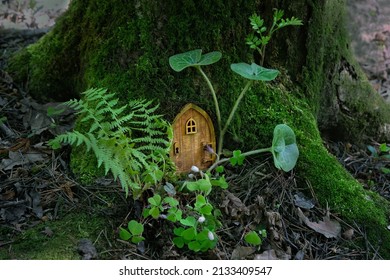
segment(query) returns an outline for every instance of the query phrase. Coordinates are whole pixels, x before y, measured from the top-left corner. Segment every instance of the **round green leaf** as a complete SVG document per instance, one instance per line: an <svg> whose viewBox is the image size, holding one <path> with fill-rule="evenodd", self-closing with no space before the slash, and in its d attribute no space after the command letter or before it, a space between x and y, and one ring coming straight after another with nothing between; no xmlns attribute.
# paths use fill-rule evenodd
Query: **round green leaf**
<svg viewBox="0 0 390 280"><path fill-rule="evenodd" d="M179 228L174 228L174 230L173 230L175 235L180 236L182 236L182 234L184 230L185 229L181 227Z"/></svg>
<svg viewBox="0 0 390 280"><path fill-rule="evenodd" d="M153 207L149 210L149 214L155 219L157 219L159 217L160 213L160 211L158 207Z"/></svg>
<svg viewBox="0 0 390 280"><path fill-rule="evenodd" d="M214 186L217 186L222 188L223 189L227 189L228 187L228 183L227 183L225 178L224 177L220 177L218 180L214 179L215 180L211 180L211 184Z"/></svg>
<svg viewBox="0 0 390 280"><path fill-rule="evenodd" d="M195 207L200 208L204 205L206 204L206 198L202 195L197 195L195 204L194 205Z"/></svg>
<svg viewBox="0 0 390 280"><path fill-rule="evenodd" d="M275 79L279 73L279 71L278 70L265 68L254 63L250 65L246 63L238 63L234 64L231 64L231 70L245 78L252 80L270 81Z"/></svg>
<svg viewBox="0 0 390 280"><path fill-rule="evenodd" d="M254 245L256 245L256 246L261 244L262 242L259 236L258 235L255 231L251 231L246 234L244 238L247 243Z"/></svg>
<svg viewBox="0 0 390 280"><path fill-rule="evenodd" d="M127 232L127 230L120 227L119 230L119 236L121 239L126 241L129 240L132 236L128 230Z"/></svg>
<svg viewBox="0 0 390 280"><path fill-rule="evenodd" d="M177 201L178 200L172 197L167 197L162 200L166 203L168 203L171 207L175 207L180 203Z"/></svg>
<svg viewBox="0 0 390 280"><path fill-rule="evenodd" d="M172 69L175 71L179 72L188 67L196 65L199 61L201 57L202 50L201 49L197 49L195 50L190 51L183 53L174 55L169 58L169 63Z"/></svg>
<svg viewBox="0 0 390 280"><path fill-rule="evenodd" d="M201 56L200 60L198 63L198 65L209 65L217 62L221 59L222 55L221 52L215 51L208 53Z"/></svg>
<svg viewBox="0 0 390 280"><path fill-rule="evenodd" d="M210 180L204 179L199 179L197 182L200 191L203 191L207 193L211 190L212 186Z"/></svg>
<svg viewBox="0 0 390 280"><path fill-rule="evenodd" d="M134 236L131 238L131 242L135 244L137 244L144 240L145 240L145 238L141 236Z"/></svg>
<svg viewBox="0 0 390 280"><path fill-rule="evenodd" d="M140 235L142 234L144 230L144 226L140 223L134 220L131 220L128 224L128 228L130 231L132 235Z"/></svg>
<svg viewBox="0 0 390 280"><path fill-rule="evenodd" d="M173 243L179 248L183 248L184 246L184 241L182 237L177 237L173 238Z"/></svg>
<svg viewBox="0 0 390 280"><path fill-rule="evenodd" d="M154 197L148 198L148 201L151 205L156 206L160 206L161 202L161 196L157 194L156 195L152 196Z"/></svg>
<svg viewBox="0 0 390 280"><path fill-rule="evenodd" d="M284 124L280 124L275 127L273 140L271 150L274 159L274 163L277 168L287 172L291 170L295 167L297 160L299 156L299 152L298 148L296 144L296 138L294 133L292 129L288 126Z"/></svg>
<svg viewBox="0 0 390 280"><path fill-rule="evenodd" d="M198 252L200 250L201 246L201 244L197 241L192 241L188 243L188 248L193 251L196 252Z"/></svg>
<svg viewBox="0 0 390 280"><path fill-rule="evenodd" d="M212 52L202 55L202 51L201 49L197 49L195 50L190 51L183 53L174 55L169 58L169 63L172 69L178 72L182 71L183 70L188 67L194 66L209 65L219 61L222 55L220 52L216 51Z"/></svg>
<svg viewBox="0 0 390 280"><path fill-rule="evenodd" d="M185 240L194 240L196 236L196 229L192 227L191 227L187 229L186 229L182 232L182 236L184 239Z"/></svg>
<svg viewBox="0 0 390 280"><path fill-rule="evenodd" d="M182 224L186 226L193 227L195 226L196 221L195 217L191 216L189 216L185 219L181 219L180 222Z"/></svg>
<svg viewBox="0 0 390 280"><path fill-rule="evenodd" d="M186 181L185 183L185 187L190 191L194 191L199 190L199 188L198 181Z"/></svg>
<svg viewBox="0 0 390 280"><path fill-rule="evenodd" d="M223 173L224 171L224 166L220 165L222 166L215 167L217 168L215 169L217 173Z"/></svg>
<svg viewBox="0 0 390 280"><path fill-rule="evenodd" d="M200 210L200 213L206 215L210 215L213 209L213 206L211 204L207 203L207 204L203 206Z"/></svg>

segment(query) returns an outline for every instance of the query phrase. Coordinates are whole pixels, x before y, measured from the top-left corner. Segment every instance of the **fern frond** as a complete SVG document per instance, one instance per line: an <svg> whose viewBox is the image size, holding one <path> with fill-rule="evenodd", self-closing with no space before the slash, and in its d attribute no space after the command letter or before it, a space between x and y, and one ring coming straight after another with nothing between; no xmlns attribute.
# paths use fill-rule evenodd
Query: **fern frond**
<svg viewBox="0 0 390 280"><path fill-rule="evenodd" d="M84 144L88 151L92 150L97 159L98 167L103 166L105 174L111 172L114 178L119 180L127 195L130 189L137 196L142 194L142 174L156 167L156 161L163 165L165 161L160 157L166 157L171 143L171 136L167 136L170 126L160 115L154 114L160 105L151 106L152 101L142 100L130 100L126 105L118 106L120 102L115 93L108 93L106 89L99 89L91 88L83 93L84 98L80 100L70 100L65 104L78 111L81 116L80 121L91 124L88 132L84 134L75 130L58 136L50 141L53 147L65 143L76 146Z"/></svg>

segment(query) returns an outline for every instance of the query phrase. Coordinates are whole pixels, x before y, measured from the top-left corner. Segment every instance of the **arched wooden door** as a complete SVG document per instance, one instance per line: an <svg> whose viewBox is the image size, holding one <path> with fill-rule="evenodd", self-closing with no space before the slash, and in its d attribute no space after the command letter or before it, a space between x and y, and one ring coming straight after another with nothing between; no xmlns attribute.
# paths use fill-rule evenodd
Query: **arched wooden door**
<svg viewBox="0 0 390 280"><path fill-rule="evenodd" d="M172 159L176 164L177 172L181 173L186 172L190 172L191 166L195 165L202 170L206 169L212 164L215 159L214 155L205 150L206 144L215 150L216 146L214 127L207 113L195 104L188 103L176 117L173 123L173 144L170 155Z"/></svg>

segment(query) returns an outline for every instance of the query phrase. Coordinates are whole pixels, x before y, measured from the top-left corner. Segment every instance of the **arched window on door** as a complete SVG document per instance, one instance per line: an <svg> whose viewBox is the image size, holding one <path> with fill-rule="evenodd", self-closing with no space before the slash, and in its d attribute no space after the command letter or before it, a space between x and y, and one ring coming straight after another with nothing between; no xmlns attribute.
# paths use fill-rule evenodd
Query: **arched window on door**
<svg viewBox="0 0 390 280"><path fill-rule="evenodd" d="M190 118L186 123L186 134L193 134L197 133L197 128L196 121L192 118Z"/></svg>

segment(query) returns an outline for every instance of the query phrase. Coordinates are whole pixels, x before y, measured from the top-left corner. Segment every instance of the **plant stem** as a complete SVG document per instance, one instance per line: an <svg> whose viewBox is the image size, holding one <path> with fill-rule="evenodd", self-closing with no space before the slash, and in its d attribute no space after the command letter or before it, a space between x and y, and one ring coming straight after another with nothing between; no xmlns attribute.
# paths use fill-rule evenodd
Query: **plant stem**
<svg viewBox="0 0 390 280"><path fill-rule="evenodd" d="M270 148L264 148L250 151L240 154L245 157L255 155L261 153L267 152L271 152L272 151L272 147L268 147ZM211 165L207 171L208 172L210 172L217 167L217 166L230 160L230 158L224 158L219 160L217 160L212 166Z"/></svg>
<svg viewBox="0 0 390 280"><path fill-rule="evenodd" d="M212 84L211 83L210 79L208 77L201 68L200 66L196 66L197 71L198 70L205 80L212 94L213 99L214 101L216 114L217 118L217 121L219 132L220 135L222 131L221 119L221 116L218 102L217 98L216 93Z"/></svg>
<svg viewBox="0 0 390 280"><path fill-rule="evenodd" d="M222 151L223 145L224 136L227 131L228 127L230 124L239 105L241 101L245 94L252 84L254 82L251 80L249 80L240 94L235 103L226 122L224 127L223 128L220 132L219 139L217 155L218 154L220 155Z"/></svg>

